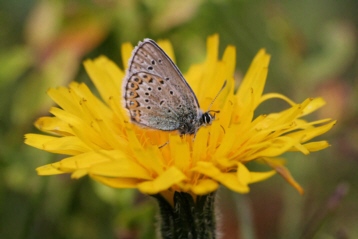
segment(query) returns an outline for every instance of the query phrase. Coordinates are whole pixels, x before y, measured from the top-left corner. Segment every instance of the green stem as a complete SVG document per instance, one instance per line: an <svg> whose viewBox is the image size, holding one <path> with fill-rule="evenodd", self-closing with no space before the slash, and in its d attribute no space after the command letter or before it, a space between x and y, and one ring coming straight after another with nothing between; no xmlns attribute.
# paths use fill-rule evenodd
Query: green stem
<svg viewBox="0 0 358 239"><path fill-rule="evenodd" d="M160 230L162 239L215 239L216 235L214 208L214 204L215 194L213 193L206 195L197 197L195 202L191 195L187 193L175 192L174 195L174 207L169 204L160 194L153 195L158 201L160 212Z"/></svg>

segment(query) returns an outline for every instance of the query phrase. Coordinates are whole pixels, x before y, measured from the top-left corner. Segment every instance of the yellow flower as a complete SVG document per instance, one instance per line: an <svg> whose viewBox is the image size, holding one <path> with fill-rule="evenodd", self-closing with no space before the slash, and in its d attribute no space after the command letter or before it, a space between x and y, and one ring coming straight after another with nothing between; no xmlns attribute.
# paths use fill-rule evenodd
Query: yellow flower
<svg viewBox="0 0 358 239"><path fill-rule="evenodd" d="M25 144L53 153L69 155L61 161L43 166L37 169L39 175L49 175L65 173L71 173L74 179L87 175L100 182L115 188L137 188L142 192L148 194L160 193L169 200L175 191L187 192L196 195L204 195L216 190L220 184L236 192L245 193L249 192L249 184L266 179L276 172L280 174L302 194L302 189L291 176L280 156L287 151L299 151L305 154L323 149L329 146L326 141L308 142L313 138L326 132L334 125L335 121L328 119L306 122L302 117L316 110L325 103L321 98L309 98L300 103L295 103L283 95L275 93L263 94L270 57L264 50L260 50L253 61L239 88L235 89L234 73L235 67L235 47L227 46L222 59L218 58L219 37L213 34L207 41L207 56L204 63L193 65L185 75L187 81L194 91L203 110L205 112L225 80L227 84L212 106L212 110L219 110L212 125L200 128L196 135L187 135L181 136L176 132L167 132L141 128L131 123L127 114L122 105L121 87L125 72L105 57L84 61L86 70L99 92L101 99L94 95L85 84L72 82L68 88L62 87L48 90L48 95L59 105L49 110L54 117L43 117L37 120L35 124L38 129L51 135L27 134ZM261 103L272 98L277 98L287 102L288 108L283 111L256 116L255 111ZM274 169L266 172L252 172L244 164L254 160L264 163ZM133 49L129 43L122 45L123 62L127 62ZM163 41L157 43L173 58L173 51L169 42Z"/></svg>

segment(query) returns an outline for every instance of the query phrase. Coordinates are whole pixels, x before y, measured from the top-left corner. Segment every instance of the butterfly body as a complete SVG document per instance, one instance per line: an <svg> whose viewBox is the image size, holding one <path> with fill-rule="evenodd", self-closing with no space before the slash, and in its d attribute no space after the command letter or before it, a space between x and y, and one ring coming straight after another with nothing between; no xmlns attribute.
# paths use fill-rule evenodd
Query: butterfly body
<svg viewBox="0 0 358 239"><path fill-rule="evenodd" d="M186 81L178 68L169 57L153 40L146 39L133 50L132 56L129 62L129 66L123 84L124 100L125 106L129 112L131 121L141 126L160 130L169 131L178 130L180 134L195 134L198 129L203 125L210 124L214 117L208 112L203 112L200 108L196 96Z"/></svg>

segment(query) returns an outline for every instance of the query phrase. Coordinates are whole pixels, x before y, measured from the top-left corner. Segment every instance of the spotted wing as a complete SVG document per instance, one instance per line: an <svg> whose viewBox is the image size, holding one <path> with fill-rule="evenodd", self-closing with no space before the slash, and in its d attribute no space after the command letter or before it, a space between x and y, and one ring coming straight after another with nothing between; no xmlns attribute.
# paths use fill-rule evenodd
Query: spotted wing
<svg viewBox="0 0 358 239"><path fill-rule="evenodd" d="M167 55L153 40L146 39L134 49L123 85L125 103L125 107L129 110L131 120L136 123L144 126L162 130L176 130L189 122L193 122L199 118L199 105L195 95L177 67Z"/></svg>

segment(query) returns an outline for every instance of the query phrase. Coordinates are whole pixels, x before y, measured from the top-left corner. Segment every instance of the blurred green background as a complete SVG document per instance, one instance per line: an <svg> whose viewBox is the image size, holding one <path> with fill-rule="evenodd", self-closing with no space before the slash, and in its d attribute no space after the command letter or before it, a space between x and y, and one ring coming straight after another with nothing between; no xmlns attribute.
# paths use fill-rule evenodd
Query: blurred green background
<svg viewBox="0 0 358 239"><path fill-rule="evenodd" d="M306 192L302 197L280 177L276 176L267 181L253 185L249 195L234 194L223 188L219 190L218 205L222 226L223 238L238 239L285 238L358 238L358 129L358 68L357 45L358 1L354 0L251 1L243 0L187 0L161 1L141 0L45 1L26 0L12 1L0 0L0 7L0 125L0 238L53 238L57 239L94 238L155 238L156 201L133 190L119 190L105 187L89 179L71 180L68 175L45 177L38 177L34 168L63 158L23 145L23 134L37 131L33 126L34 119L47 114L53 103L46 94L48 87L65 86L72 80L91 83L81 64L84 59L105 55L122 67L120 52L121 43L129 41L134 44L146 37L154 39L170 39L174 47L178 65L185 73L190 64L202 61L206 53L205 43L208 35L220 33L221 54L226 45L231 44L237 46L237 80L241 78L258 50L265 47L272 56L266 91L283 93L299 103L308 97L323 96L328 104L309 119L330 118L338 119L337 126L319 139L328 139L333 147L306 156L296 153L286 154L287 166ZM284 104L272 100L263 111L283 109Z"/></svg>

